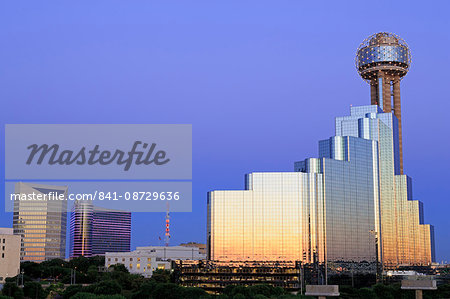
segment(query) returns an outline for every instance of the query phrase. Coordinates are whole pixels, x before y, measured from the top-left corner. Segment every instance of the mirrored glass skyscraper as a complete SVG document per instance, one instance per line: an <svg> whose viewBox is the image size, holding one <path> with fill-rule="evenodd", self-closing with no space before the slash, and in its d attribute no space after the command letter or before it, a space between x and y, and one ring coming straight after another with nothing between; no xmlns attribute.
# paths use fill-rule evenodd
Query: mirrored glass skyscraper
<svg viewBox="0 0 450 299"><path fill-rule="evenodd" d="M351 108L350 115L335 118L335 136L319 142L319 157L294 163L294 172L280 173L251 173L246 176L245 190L208 192L207 210L208 255L211 260L232 261L251 260L260 261L293 260L307 263L320 262L370 262L381 261L386 268L394 268L400 265L429 265L434 259L434 227L424 223L423 204L412 196L412 179L403 173L400 110L400 95L399 82L409 69L410 59L409 47L399 37L386 33L379 33L372 36L359 47L356 60L358 73L371 84L371 105Z"/></svg>
<svg viewBox="0 0 450 299"><path fill-rule="evenodd" d="M350 116L336 118L336 136L319 142L319 158L311 158L295 163L293 173L252 173L247 175L245 191L213 191L208 194L208 249L211 260L301 260L308 263L316 261L373 262L379 257L386 266L409 265L428 265L434 258L433 227L423 223L423 205L412 197L411 179L405 175L400 175L397 120L394 114L384 112L376 105L351 108Z"/></svg>
<svg viewBox="0 0 450 299"><path fill-rule="evenodd" d="M208 244L210 258L214 260L280 260L284 261L299 260L307 263L329 261L375 262L377 255L376 239L373 233L379 231L379 210L377 141L347 136L337 136L320 142L321 157L308 159L295 163L295 173L251 173L246 176L246 191L213 191L208 194Z"/></svg>

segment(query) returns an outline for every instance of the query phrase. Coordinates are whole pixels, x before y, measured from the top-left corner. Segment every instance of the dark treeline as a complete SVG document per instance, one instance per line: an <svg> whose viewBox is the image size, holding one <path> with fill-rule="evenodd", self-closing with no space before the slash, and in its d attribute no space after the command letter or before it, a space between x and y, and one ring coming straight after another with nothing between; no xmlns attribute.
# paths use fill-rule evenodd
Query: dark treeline
<svg viewBox="0 0 450 299"><path fill-rule="evenodd" d="M166 270L156 270L151 278L145 278L140 275L130 274L126 268L120 264L113 266L108 271L104 271L104 257L85 258L81 257L67 261L56 259L40 263L27 262L21 263L21 271L23 275L7 279L1 292L0 299L13 298L18 299L32 298L37 299L56 298L91 299L97 298L106 299L139 299L143 298L160 299L262 299L275 298L279 299L308 298L312 297L288 294L284 289L263 284L249 287L239 286L229 286L225 288L223 294L217 295L211 295L199 288L179 286L176 282L177 274ZM379 284L368 286L364 283L373 279L369 277L340 277L332 278L340 284L340 298L388 299L393 298L414 298L414 292L401 290L399 283L387 285ZM440 285L437 291L424 291L424 298L450 298L450 284ZM70 285L74 278L75 275L75 284ZM354 287L350 286L353 281Z"/></svg>

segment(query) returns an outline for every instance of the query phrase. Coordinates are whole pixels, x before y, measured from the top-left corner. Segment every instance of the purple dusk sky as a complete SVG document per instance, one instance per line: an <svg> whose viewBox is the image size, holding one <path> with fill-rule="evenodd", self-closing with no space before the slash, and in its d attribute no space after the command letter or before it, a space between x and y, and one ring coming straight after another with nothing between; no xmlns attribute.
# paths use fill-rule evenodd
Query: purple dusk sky
<svg viewBox="0 0 450 299"><path fill-rule="evenodd" d="M348 114L350 105L370 105L369 86L358 75L354 66L355 51L364 38L375 32L386 31L398 34L409 44L412 52L412 68L401 84L404 158L405 173L413 178L413 195L424 202L426 223L435 225L437 261L450 261L450 183L449 92L450 46L449 21L450 1L380 1L374 2L342 1L106 1L1 1L0 6L0 118L2 123L185 123L193 124L193 213L173 213L171 219L172 245L190 241L206 242L206 192L215 189L243 189L244 174L253 171L292 171L294 161L317 156L318 141L334 135L334 117ZM157 245L164 232L164 213L133 213L132 246ZM12 227L12 214L0 209L0 226ZM0 149L1 162L4 169L4 129Z"/></svg>

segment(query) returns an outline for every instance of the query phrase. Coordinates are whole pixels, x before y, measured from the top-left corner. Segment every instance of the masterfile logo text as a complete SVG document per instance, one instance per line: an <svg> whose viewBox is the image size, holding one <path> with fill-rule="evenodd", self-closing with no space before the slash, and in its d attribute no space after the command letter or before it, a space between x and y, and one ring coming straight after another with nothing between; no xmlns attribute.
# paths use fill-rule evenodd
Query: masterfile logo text
<svg viewBox="0 0 450 299"><path fill-rule="evenodd" d="M76 151L66 149L60 151L60 146L57 144L50 145L46 144L39 145L33 144L26 148L30 150L30 154L26 162L29 165L34 162L40 166L46 158L49 165L59 164L62 165L69 165L73 164L82 165L95 165L93 164L107 165L115 162L119 165L124 165L124 170L128 171L133 163L137 165L143 164L148 165L152 164L157 165L163 165L171 161L166 156L166 152L162 150L155 151L156 143L149 144L141 141L135 141L131 150L127 152L117 149L113 151L106 150L100 151L100 145L95 145L93 149L87 151L85 146ZM140 146L143 150L139 150ZM134 160L134 155L137 158Z"/></svg>

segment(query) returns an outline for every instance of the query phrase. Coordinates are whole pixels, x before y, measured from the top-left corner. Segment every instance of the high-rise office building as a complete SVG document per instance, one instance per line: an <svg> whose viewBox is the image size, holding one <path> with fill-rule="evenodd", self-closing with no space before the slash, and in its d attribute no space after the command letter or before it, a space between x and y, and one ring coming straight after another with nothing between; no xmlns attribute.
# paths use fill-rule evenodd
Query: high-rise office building
<svg viewBox="0 0 450 299"><path fill-rule="evenodd" d="M126 252L130 251L131 232L131 212L103 208L94 206L89 202L77 201L74 205L72 210L70 222L71 250L71 257L83 256L87 257L95 255L103 255L107 252Z"/></svg>
<svg viewBox="0 0 450 299"><path fill-rule="evenodd" d="M91 202L76 201L73 206L71 211L70 220L70 258L82 256L88 257L92 256L92 226L93 210L93 206Z"/></svg>
<svg viewBox="0 0 450 299"><path fill-rule="evenodd" d="M245 190L227 191L213 191L208 194L208 253L210 259L220 261L254 260L258 261L293 260L309 263L329 261L338 262L367 262L382 261L386 267L395 267L399 265L429 265L434 259L434 237L433 226L424 224L422 203L413 199L411 179L402 173L401 132L398 115L400 111L398 81L406 73L410 59L409 49L405 48L396 37L383 33L374 35L367 43L369 48L359 47L357 61L364 58L367 53L382 53L377 63L363 66L358 70L362 73L377 66L381 73L371 74L369 78L377 84L382 92L377 95L372 94L372 106L351 107L350 116L336 117L336 136L319 142L319 158L310 158L294 164L294 172L280 173L251 173L246 176ZM388 107L392 98L386 89L394 89L394 114ZM407 66L390 58L406 59ZM393 63L382 61L383 55ZM394 81L385 78L394 75ZM385 42L395 43L385 47Z"/></svg>
<svg viewBox="0 0 450 299"><path fill-rule="evenodd" d="M213 191L209 193L208 204L208 246L210 259L222 261L228 260L235 261L251 260L260 261L301 261L308 263L329 261L376 262L377 253L376 240L372 233L380 230L377 226L378 193L376 177L377 169L377 145L376 141L359 138L338 136L322 142L320 147L327 148L329 157L313 158L295 163L295 172L251 173L246 176L246 188L242 191Z"/></svg>
<svg viewBox="0 0 450 299"><path fill-rule="evenodd" d="M16 198L14 202L13 219L13 226L14 234L22 236L21 251L20 256L22 261L30 261L39 262L55 258L65 259L66 235L67 207L67 192L68 188L65 186L54 186L20 182L16 184L15 189Z"/></svg>

